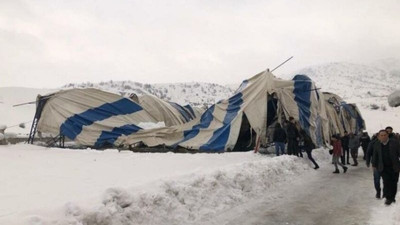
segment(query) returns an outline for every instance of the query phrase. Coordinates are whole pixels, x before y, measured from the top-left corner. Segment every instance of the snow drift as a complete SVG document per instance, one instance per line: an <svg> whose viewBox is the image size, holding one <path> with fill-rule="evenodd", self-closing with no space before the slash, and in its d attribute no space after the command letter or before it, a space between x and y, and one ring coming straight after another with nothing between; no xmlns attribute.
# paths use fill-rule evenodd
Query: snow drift
<svg viewBox="0 0 400 225"><path fill-rule="evenodd" d="M153 190L145 192L143 188L139 192L135 189L115 187L107 189L102 198L94 205L87 206L68 202L64 207L61 218L46 218L34 216L27 220L32 224L51 225L49 224L66 225L89 224L118 224L122 225L141 224L201 224L220 213L233 207L252 199L256 199L265 195L271 187L288 181L306 171L313 171L308 160L290 156L272 157L257 155L259 160L229 166L209 172L189 174L174 180L162 180L153 185ZM329 158L323 150L317 150L316 158L325 160Z"/></svg>

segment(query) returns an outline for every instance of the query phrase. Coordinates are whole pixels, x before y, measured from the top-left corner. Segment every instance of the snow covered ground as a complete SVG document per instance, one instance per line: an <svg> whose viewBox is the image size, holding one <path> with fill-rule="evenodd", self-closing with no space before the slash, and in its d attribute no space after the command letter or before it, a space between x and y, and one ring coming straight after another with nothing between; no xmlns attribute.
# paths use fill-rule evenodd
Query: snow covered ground
<svg viewBox="0 0 400 225"><path fill-rule="evenodd" d="M289 156L275 157L248 152L240 153L211 154L135 153L127 151L119 152L115 150L98 151L92 150L53 149L30 145L20 144L18 145L0 146L0 224L59 225L102 224L239 224L247 221L247 224L269 224L263 216L253 219L254 223L246 219L228 223L238 216L257 216L252 207L260 207L259 202L278 206L273 212L280 213L293 196L273 198L285 193L281 187L295 187L309 188L308 181L327 182L327 174L331 175L330 157L323 149L315 151L315 157L321 166L320 170L314 171L308 160ZM389 125L393 127L395 132L400 132L400 107L394 108L388 107L386 98L379 93L365 94L374 89L374 84L370 82L371 86L351 87L342 85L335 91L346 97L346 101L357 103L367 125L367 131L371 134ZM27 136L35 109L34 104L12 107L16 104L34 101L37 94L47 94L54 90L22 88L0 88L0 123L8 126L6 133ZM354 224L400 224L400 203L385 208L382 201L371 201L368 205L369 198L354 203L357 209L357 204L366 203L360 210L367 210L369 217L361 223L354 219ZM357 187L363 192L368 191L373 192L372 176L368 170L360 168ZM319 210L320 214L329 213L328 209L331 204L348 201L349 194L325 199L327 211ZM332 76L320 77L320 82L327 85L332 83L327 78L343 79L342 77ZM301 201L295 207L303 209L305 198L294 198ZM374 102L382 108L376 110L369 109ZM386 83L379 91L386 93L389 89ZM351 95L357 89L366 95ZM26 129L17 126L23 122L27 122ZM353 216L351 212L343 212L341 216ZM309 189L318 192L318 187ZM323 208L322 202L318 207ZM270 206L265 209L274 209Z"/></svg>
<svg viewBox="0 0 400 225"><path fill-rule="evenodd" d="M307 179L311 176L317 181L331 173L330 156L322 149L315 150L314 154L322 169L315 171L308 160L290 156L272 157L251 152L214 154L134 153L127 151L120 152L113 150L100 151L90 150L52 149L29 145L19 144L19 145L0 146L0 224L61 225L96 224L212 224L214 218L235 208L245 210L246 204L260 200L279 191L281 186L296 185L307 183ZM400 204L385 208L383 204L371 204L371 224L395 224L399 221L398 214ZM364 181L373 193L372 174L370 178ZM326 205L330 204L328 199Z"/></svg>

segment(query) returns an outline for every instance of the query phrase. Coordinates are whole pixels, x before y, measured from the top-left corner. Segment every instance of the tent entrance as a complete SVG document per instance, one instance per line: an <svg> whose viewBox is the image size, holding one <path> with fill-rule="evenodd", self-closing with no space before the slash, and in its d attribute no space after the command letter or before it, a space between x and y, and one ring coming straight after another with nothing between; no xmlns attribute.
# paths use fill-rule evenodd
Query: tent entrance
<svg viewBox="0 0 400 225"><path fill-rule="evenodd" d="M239 136L235 145L235 146L232 151L248 151L254 149L256 142L256 133L251 127L248 119L245 113L243 113L241 127L239 132Z"/></svg>

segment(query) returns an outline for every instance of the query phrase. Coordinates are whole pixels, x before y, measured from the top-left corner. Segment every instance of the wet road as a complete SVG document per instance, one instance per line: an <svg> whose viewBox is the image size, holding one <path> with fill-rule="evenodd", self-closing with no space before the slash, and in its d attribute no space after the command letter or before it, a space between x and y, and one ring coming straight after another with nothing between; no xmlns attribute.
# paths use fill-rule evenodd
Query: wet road
<svg viewBox="0 0 400 225"><path fill-rule="evenodd" d="M273 225L277 224L294 225L354 225L369 224L371 212L371 208L384 203L383 200L377 200L375 197L375 191L373 187L373 179L371 169L366 167L361 159L358 167L349 166L348 172L345 175L340 167L340 174L333 174L334 166L326 162L318 171L313 171L302 176L298 179L294 179L293 182L282 184L275 190L270 190L271 194L266 193L265 198L239 206L213 219L209 224L250 225Z"/></svg>

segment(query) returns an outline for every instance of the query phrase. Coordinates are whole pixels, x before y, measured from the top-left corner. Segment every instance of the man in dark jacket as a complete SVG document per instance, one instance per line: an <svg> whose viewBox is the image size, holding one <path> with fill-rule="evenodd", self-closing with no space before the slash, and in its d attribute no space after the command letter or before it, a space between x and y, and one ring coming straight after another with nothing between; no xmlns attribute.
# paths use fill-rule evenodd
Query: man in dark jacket
<svg viewBox="0 0 400 225"><path fill-rule="evenodd" d="M394 129L390 126L386 127L385 129L388 133L390 139L393 138L394 138L393 130Z"/></svg>
<svg viewBox="0 0 400 225"><path fill-rule="evenodd" d="M393 139L399 142L400 145L400 136L395 134L394 132L393 134L393 128L390 126L389 126L384 129L388 132L389 136L389 139Z"/></svg>
<svg viewBox="0 0 400 225"><path fill-rule="evenodd" d="M380 130L378 136L379 142L375 142L373 148L372 166L378 170L382 177L384 186L383 191L386 198L385 204L389 205L395 201L395 197L397 192L397 185L399 176L400 166L400 159L399 161L400 153L400 147L399 142L393 139L389 139L389 133L385 130Z"/></svg>
<svg viewBox="0 0 400 225"><path fill-rule="evenodd" d="M362 149L364 154L363 159L366 160L367 149L369 144L371 140L368 134L368 132L363 132L362 136L360 137L360 141Z"/></svg>
<svg viewBox="0 0 400 225"><path fill-rule="evenodd" d="M342 164L346 164L346 153L347 155L347 164L350 164L349 157L350 157L349 144L349 137L347 131L344 131L344 135L341 139L342 146L343 150L343 153L341 158Z"/></svg>
<svg viewBox="0 0 400 225"><path fill-rule="evenodd" d="M289 117L289 120L286 131L287 131L288 149L288 155L294 155L299 156L298 146L299 134L299 133L295 124L294 118L293 117ZM300 153L301 157L302 157L301 151Z"/></svg>
<svg viewBox="0 0 400 225"><path fill-rule="evenodd" d="M285 152L286 132L285 131L280 125L281 124L277 123L275 129L273 136L273 140L275 144L276 156L279 156L279 152L281 152L282 156Z"/></svg>
<svg viewBox="0 0 400 225"><path fill-rule="evenodd" d="M359 136L356 135L351 132L350 131L349 138L349 146L351 155L354 162L355 163L351 165L353 166L357 166L358 164L357 157L358 159L358 150L360 146Z"/></svg>
<svg viewBox="0 0 400 225"><path fill-rule="evenodd" d="M369 144L367 148L366 161L366 165L369 169L370 165L370 163L372 159L373 151L373 147L375 143L375 142L379 142L378 137L377 139L378 134L376 134L372 136L372 139ZM374 185L376 192L376 198L381 198L381 188L380 184L381 176L377 169L375 168L373 168L373 173ZM383 197L385 197L384 195Z"/></svg>

